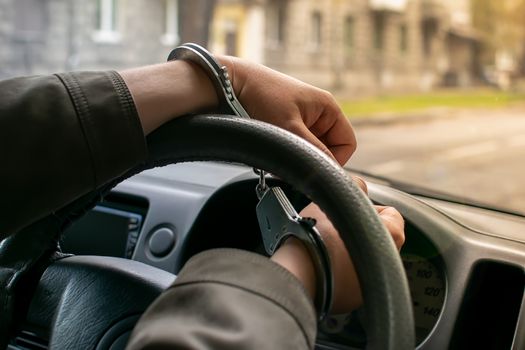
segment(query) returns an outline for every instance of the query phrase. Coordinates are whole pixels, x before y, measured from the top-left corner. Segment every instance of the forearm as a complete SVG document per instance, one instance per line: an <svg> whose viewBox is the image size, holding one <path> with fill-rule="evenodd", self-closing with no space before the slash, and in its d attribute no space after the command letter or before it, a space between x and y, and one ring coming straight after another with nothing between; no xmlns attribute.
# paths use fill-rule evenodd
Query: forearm
<svg viewBox="0 0 525 350"><path fill-rule="evenodd" d="M190 62L179 60L161 64L127 70L120 72L133 97L143 129L146 135L165 123L174 118L191 113L201 112L213 109L218 103L218 97L210 80L200 68Z"/></svg>
<svg viewBox="0 0 525 350"><path fill-rule="evenodd" d="M313 349L316 332L316 318L312 303L301 285L289 272L262 256L247 252L229 249L219 249L204 252L191 258L179 274L174 285L160 296L149 308L136 326L128 344L128 349L157 349L161 348L186 349Z"/></svg>
<svg viewBox="0 0 525 350"><path fill-rule="evenodd" d="M293 237L289 237L279 248L271 258L276 263L282 266L295 276L302 284L311 298L314 299L316 291L315 287L316 283L316 278L315 271L311 257L309 255L307 248L297 239Z"/></svg>

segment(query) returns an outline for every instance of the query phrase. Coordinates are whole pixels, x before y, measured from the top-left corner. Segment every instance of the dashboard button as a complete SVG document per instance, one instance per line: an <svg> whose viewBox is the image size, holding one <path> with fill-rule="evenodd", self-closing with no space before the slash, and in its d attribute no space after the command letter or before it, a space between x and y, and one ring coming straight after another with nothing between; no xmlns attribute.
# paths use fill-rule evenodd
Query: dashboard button
<svg viewBox="0 0 525 350"><path fill-rule="evenodd" d="M175 235L174 231L170 228L166 227L162 227L154 231L151 235L148 243L150 252L157 257L163 257L167 255L171 250L175 244Z"/></svg>

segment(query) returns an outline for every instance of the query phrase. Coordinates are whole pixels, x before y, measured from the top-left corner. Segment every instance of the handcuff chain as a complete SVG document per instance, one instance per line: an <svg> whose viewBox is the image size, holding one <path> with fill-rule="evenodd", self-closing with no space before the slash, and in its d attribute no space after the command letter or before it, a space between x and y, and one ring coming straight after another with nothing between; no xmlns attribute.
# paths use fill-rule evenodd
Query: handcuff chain
<svg viewBox="0 0 525 350"><path fill-rule="evenodd" d="M256 186L256 193L259 200L261 200L264 195L268 190L269 188L266 182L266 172L263 170L255 168L253 168L254 172L258 175L259 175L259 181L257 185Z"/></svg>
<svg viewBox="0 0 525 350"><path fill-rule="evenodd" d="M254 168L254 172L260 177L256 188L256 193L259 200L256 210L266 251L271 255L285 236L292 235L300 239L306 246L314 262L317 277L318 291L315 302L319 319L323 319L330 310L333 296L333 279L329 254L318 231L316 230L314 221L301 218L297 213L282 190L278 187L269 187L266 182L266 174L263 170ZM201 67L211 80L216 90L219 101L219 111L223 113L232 113L238 117L250 119L248 114L236 97L226 67L220 64L204 47L191 43L187 43L175 48L170 54L167 60L181 59L193 62Z"/></svg>

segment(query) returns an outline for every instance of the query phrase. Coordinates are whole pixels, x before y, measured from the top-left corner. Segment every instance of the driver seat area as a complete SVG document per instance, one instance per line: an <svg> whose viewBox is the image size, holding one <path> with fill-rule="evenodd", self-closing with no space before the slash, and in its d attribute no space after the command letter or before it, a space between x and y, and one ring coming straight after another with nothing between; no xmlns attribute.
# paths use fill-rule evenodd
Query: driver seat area
<svg viewBox="0 0 525 350"><path fill-rule="evenodd" d="M135 261L118 258L97 256L71 256L57 261L50 265L43 274L37 286L28 310L23 329L48 339L47 347L51 349L83 349L110 350L124 349L134 326L147 307L165 290L175 281L176 276L160 269ZM11 344L7 349L20 349L16 344Z"/></svg>

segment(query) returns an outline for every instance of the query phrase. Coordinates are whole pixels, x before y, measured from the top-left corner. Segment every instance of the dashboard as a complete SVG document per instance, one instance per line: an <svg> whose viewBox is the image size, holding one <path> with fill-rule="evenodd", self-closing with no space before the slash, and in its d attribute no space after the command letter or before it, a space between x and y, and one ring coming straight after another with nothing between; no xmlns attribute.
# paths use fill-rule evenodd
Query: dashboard
<svg viewBox="0 0 525 350"><path fill-rule="evenodd" d="M375 203L397 207L406 220L406 241L401 254L410 288L415 318L417 345L419 349L459 349L472 348L495 349L525 349L525 218L518 216L431 198L414 196L369 179L369 195ZM250 168L240 165L210 162L196 162L168 166L147 171L133 177L120 184L90 212L67 231L61 244L64 251L79 254L104 255L128 258L177 274L189 257L203 250L219 247L233 247L263 253L262 244L255 214L257 177ZM366 347L364 327L366 316L360 309L351 314L328 316L319 327L317 349L352 349ZM275 179L273 183L282 186L297 210L308 203L307 199L290 186Z"/></svg>

